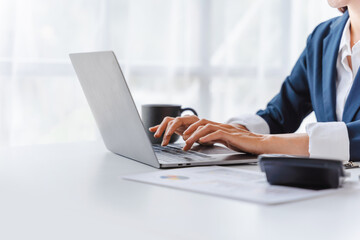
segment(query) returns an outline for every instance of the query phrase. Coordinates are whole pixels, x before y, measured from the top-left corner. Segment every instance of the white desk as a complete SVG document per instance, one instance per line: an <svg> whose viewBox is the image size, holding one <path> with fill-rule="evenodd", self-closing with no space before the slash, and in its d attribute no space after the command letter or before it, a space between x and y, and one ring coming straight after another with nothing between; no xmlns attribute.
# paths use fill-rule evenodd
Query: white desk
<svg viewBox="0 0 360 240"><path fill-rule="evenodd" d="M0 151L0 240L17 239L25 240L32 239L40 240L71 239L83 240L98 239L248 239L360 239L360 192L337 194L325 197L275 206L264 206L238 201L122 180L121 175L157 170L147 166L107 152L101 143L79 143L71 144L35 146L4 149ZM241 166L247 169L258 170L258 166ZM360 174L360 170L351 170L353 177Z"/></svg>

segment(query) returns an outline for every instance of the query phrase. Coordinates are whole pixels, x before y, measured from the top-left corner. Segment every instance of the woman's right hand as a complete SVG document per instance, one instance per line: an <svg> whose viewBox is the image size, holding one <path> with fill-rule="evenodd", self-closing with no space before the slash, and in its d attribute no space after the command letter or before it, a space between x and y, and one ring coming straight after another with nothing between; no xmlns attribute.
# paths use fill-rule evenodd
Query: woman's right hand
<svg viewBox="0 0 360 240"><path fill-rule="evenodd" d="M165 117L162 122L158 125L150 128L149 129L150 132L154 132L154 137L156 138L160 138L163 134L164 133L163 139L161 145L164 146L168 145L170 140L171 136L175 133L181 136L186 137L183 134L190 125L199 121L198 117L194 115L186 115L188 116L176 117L177 118L169 117Z"/></svg>

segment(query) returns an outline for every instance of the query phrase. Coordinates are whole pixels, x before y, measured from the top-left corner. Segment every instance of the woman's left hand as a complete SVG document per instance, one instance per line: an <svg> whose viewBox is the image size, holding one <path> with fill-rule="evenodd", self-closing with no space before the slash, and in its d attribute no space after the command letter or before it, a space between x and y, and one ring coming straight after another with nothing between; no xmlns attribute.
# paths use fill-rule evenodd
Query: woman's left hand
<svg viewBox="0 0 360 240"><path fill-rule="evenodd" d="M195 142L206 145L209 144L220 143L233 150L247 152L255 154L259 154L263 152L263 143L267 136L267 135L256 134L249 131L241 125L225 124L219 124L209 123L205 125L200 125L194 124L189 127L183 134L190 136L185 139L185 145L183 150L189 150Z"/></svg>

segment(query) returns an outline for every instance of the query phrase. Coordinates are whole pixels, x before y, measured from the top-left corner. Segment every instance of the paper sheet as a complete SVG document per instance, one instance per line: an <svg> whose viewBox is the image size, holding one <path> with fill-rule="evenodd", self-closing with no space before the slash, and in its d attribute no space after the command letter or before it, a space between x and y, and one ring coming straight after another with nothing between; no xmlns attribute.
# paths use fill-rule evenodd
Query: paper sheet
<svg viewBox="0 0 360 240"><path fill-rule="evenodd" d="M330 194L335 192L360 188L358 182L345 182L342 188L337 189L319 190L310 190L290 187L269 185L264 174L264 173L245 170L227 167L212 166L210 167L198 167L177 169L167 170L163 170L147 173L125 176L124 179L159 185L180 189L220 196L233 199L246 201L263 204L277 204L301 200Z"/></svg>

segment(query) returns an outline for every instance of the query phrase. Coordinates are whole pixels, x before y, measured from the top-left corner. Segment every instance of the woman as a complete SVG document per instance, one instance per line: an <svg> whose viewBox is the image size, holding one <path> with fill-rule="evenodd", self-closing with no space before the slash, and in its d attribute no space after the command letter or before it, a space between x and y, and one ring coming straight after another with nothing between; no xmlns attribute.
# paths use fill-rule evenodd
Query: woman
<svg viewBox="0 0 360 240"><path fill-rule="evenodd" d="M274 153L298 155L360 161L360 77L357 73L360 63L360 0L327 0L331 7L338 8L343 12L342 16L331 19L318 25L308 38L306 47L291 72L282 85L280 92L269 102L266 109L258 111L256 115L231 119L227 124L218 123L203 119L199 119L195 116L187 116L175 118L166 117L161 124L148 129L157 137L161 137L164 133L162 145L167 145L172 134L176 133L183 136L185 143L184 150L189 150L194 143L206 144L221 143L234 150L258 154L269 153ZM307 125L305 133L293 133L299 126L304 118L314 110L318 122Z"/></svg>

